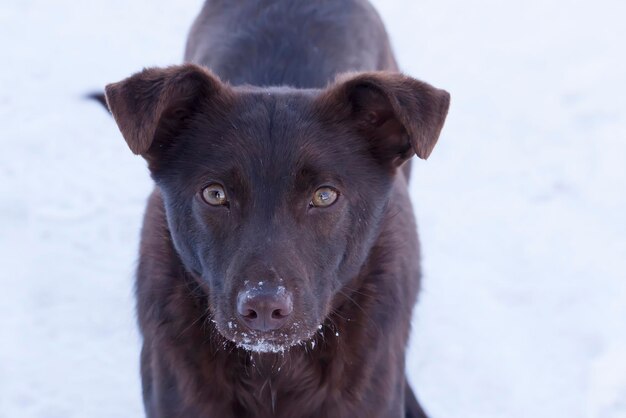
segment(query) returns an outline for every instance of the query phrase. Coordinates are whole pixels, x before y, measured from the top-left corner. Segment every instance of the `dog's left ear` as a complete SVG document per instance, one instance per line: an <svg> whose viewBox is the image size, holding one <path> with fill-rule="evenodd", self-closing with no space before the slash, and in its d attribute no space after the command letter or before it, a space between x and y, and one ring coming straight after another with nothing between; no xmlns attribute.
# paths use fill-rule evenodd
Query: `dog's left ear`
<svg viewBox="0 0 626 418"><path fill-rule="evenodd" d="M450 100L449 93L428 84L398 73L388 72L372 72L341 76L334 84L322 92L317 102L327 117L347 119L370 143L370 148L376 157L397 167L415 154L425 160L430 154L437 141L448 111Z"/></svg>

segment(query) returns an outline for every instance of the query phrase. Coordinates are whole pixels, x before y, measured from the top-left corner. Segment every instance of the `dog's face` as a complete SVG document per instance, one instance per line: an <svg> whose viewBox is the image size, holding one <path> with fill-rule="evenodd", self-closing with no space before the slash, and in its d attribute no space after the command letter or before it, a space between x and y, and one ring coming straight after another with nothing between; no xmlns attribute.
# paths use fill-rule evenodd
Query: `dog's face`
<svg viewBox="0 0 626 418"><path fill-rule="evenodd" d="M145 70L124 81L107 86L107 102L130 148L147 159L152 175L163 195L169 229L176 249L184 265L206 290L213 318L221 335L243 347L258 351L280 351L311 337L333 308L333 301L361 268L374 241L391 194L397 167L415 153L425 159L433 148L444 121L450 99L447 93L399 74L373 73L350 76L323 90L231 88L201 67L185 66Z"/></svg>

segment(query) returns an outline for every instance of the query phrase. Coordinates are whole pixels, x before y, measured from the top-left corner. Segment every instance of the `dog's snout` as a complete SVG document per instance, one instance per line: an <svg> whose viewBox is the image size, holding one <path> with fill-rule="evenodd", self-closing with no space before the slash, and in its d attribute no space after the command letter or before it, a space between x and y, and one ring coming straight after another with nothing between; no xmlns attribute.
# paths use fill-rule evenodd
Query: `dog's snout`
<svg viewBox="0 0 626 418"><path fill-rule="evenodd" d="M277 330L285 324L293 311L293 303L291 293L286 291L284 287L278 287L271 289L263 289L259 291L253 290L246 290L239 293L237 299L237 312L241 320L250 328L257 331L266 331Z"/></svg>

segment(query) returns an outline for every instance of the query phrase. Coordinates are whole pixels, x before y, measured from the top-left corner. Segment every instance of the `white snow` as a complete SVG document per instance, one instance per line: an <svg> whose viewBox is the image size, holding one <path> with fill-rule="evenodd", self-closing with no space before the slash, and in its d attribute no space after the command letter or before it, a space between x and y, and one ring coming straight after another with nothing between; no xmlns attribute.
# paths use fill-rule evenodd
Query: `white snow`
<svg viewBox="0 0 626 418"><path fill-rule="evenodd" d="M433 418L625 418L626 409L626 58L624 54L626 3L622 1L497 0L377 0L403 70L452 92L452 108L441 138L428 162L416 161L412 188L424 251L424 289L416 312L407 368L420 399ZM142 414L138 373L139 340L135 326L132 287L141 216L151 184L143 161L129 152L111 118L97 105L80 97L147 66L180 63L187 30L202 1L118 0L71 1L5 0L0 5L0 130L0 306L0 418L136 417Z"/></svg>
<svg viewBox="0 0 626 418"><path fill-rule="evenodd" d="M244 342L237 344L237 346L246 350L257 353L283 353L290 347L280 344L275 344L270 341L267 341L263 339L256 339L249 342Z"/></svg>

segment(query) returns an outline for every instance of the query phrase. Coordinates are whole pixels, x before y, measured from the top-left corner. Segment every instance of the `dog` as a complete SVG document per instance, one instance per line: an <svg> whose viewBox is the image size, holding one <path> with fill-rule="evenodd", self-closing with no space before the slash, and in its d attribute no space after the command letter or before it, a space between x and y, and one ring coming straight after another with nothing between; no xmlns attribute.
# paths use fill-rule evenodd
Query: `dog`
<svg viewBox="0 0 626 418"><path fill-rule="evenodd" d="M142 231L136 285L138 322L142 334L141 371L144 406L149 418L181 417L388 418L426 417L405 376L405 354L412 312L420 286L419 242L407 187L411 156L429 157L446 119L450 98L449 93L399 73L383 24L373 7L364 0L262 0L243 2L208 0L192 26L186 46L185 64L164 68L149 68L105 87L106 102L130 150L145 159L156 186L147 203Z"/></svg>

